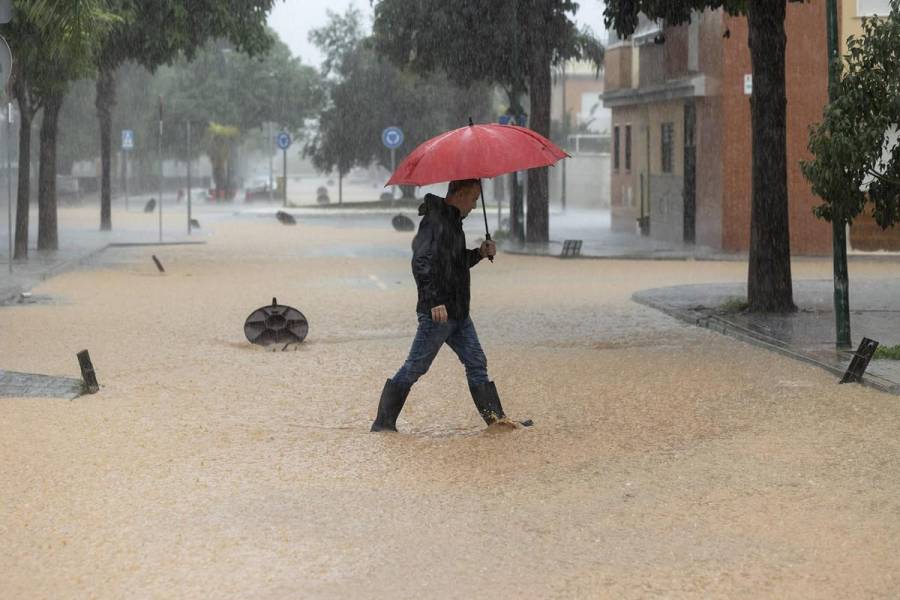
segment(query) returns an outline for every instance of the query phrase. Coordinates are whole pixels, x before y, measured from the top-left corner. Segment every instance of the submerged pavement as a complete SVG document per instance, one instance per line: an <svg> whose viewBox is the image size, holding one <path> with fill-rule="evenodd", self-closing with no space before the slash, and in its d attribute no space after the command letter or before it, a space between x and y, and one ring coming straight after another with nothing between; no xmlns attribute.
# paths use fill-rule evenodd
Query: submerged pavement
<svg viewBox="0 0 900 600"><path fill-rule="evenodd" d="M634 299L687 322L696 324L820 366L839 378L846 370L862 337L872 339L885 346L900 345L900 280L887 278L871 279L852 278L850 282L852 350L840 350L835 347L835 321L833 309L833 282L829 280L817 281L796 281L793 287L797 312L785 314L757 314L729 308L729 303L746 301L746 284L706 284L653 289L636 292ZM867 369L864 383L900 396L900 360L872 359Z"/></svg>
<svg viewBox="0 0 900 600"><path fill-rule="evenodd" d="M736 262L636 261L568 261L504 254L473 269L473 316L507 413L534 419L535 427L512 432L486 431L469 397L462 367L446 349L407 399L397 435L368 433L382 384L403 362L415 330L416 293L409 270L409 234L377 226L337 226L309 221L287 228L271 218L222 219L202 246L109 248L77 269L41 282L33 294L55 301L0 307L0 367L17 372L70 374L75 351L89 348L102 390L77 399L10 397L0 402L0 519L0 597L482 598L515 597L568 598L895 597L900 539L900 409L894 396L861 386L838 386L830 372L676 320L630 299L639 290L689 284L726 284L744 279L747 266ZM306 341L287 353L252 347L242 335L244 318L273 297L304 312L311 325ZM853 279L900 278L900 264L854 264ZM830 260L795 262L797 281L828 279ZM159 274L149 257L156 252L167 268Z"/></svg>

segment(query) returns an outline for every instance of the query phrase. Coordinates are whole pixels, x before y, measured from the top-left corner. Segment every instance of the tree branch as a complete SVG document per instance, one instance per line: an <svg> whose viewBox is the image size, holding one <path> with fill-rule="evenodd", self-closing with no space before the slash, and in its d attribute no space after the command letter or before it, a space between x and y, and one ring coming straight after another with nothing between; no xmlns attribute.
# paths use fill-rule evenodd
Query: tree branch
<svg viewBox="0 0 900 600"><path fill-rule="evenodd" d="M867 169L867 173L872 176L881 181L895 185L900 185L900 180L889 177L883 174L877 172L870 168Z"/></svg>

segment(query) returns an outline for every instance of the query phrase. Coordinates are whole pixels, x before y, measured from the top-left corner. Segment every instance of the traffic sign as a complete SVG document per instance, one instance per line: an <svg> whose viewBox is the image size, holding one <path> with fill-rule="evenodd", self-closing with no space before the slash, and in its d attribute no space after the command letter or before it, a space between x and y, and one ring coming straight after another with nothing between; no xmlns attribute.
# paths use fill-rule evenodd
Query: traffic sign
<svg viewBox="0 0 900 600"><path fill-rule="evenodd" d="M403 132L399 127L391 126L383 130L382 135L382 141L385 146L390 149L395 149L402 145L404 138Z"/></svg>
<svg viewBox="0 0 900 600"><path fill-rule="evenodd" d="M521 114L518 118L514 118L514 116L509 114L504 114L499 116L499 124L504 125L518 125L522 127L526 126L527 120L527 114Z"/></svg>
<svg viewBox="0 0 900 600"><path fill-rule="evenodd" d="M287 132L279 132L276 137L276 143L280 149L285 150L290 147L292 142L291 137Z"/></svg>
<svg viewBox="0 0 900 600"><path fill-rule="evenodd" d="M130 150L134 148L134 134L133 130L122 130L122 150Z"/></svg>
<svg viewBox="0 0 900 600"><path fill-rule="evenodd" d="M12 18L12 0L0 0L0 24L6 24L10 22Z"/></svg>

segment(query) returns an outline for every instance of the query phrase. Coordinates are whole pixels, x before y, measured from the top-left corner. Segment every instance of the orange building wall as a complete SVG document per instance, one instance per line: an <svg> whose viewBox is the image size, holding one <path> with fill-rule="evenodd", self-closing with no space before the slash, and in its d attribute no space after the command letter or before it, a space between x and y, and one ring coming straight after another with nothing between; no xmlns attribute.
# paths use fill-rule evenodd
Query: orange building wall
<svg viewBox="0 0 900 600"><path fill-rule="evenodd" d="M822 255L831 253L830 225L813 217L812 207L820 202L813 194L800 169L800 160L808 158L807 144L809 127L820 119L827 100L827 63L824 3L788 3L786 26L787 39L786 64L788 190L792 254L801 255ZM724 128L723 142L724 178L723 215L723 249L730 251L746 251L749 247L749 231L752 158L749 97L743 94L743 75L751 72L746 17L725 17L724 23L731 31L730 39L724 39L721 96Z"/></svg>

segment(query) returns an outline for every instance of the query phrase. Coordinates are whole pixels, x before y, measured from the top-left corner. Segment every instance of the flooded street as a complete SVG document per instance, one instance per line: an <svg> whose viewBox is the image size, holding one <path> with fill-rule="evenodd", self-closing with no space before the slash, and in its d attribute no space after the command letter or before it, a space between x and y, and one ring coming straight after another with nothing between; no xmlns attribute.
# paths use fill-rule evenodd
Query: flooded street
<svg viewBox="0 0 900 600"><path fill-rule="evenodd" d="M412 392L398 421L399 434L369 434L381 387L403 362L415 331L416 289L409 271L410 234L390 231L387 216L383 228L307 224L286 228L273 219L221 220L203 246L108 249L84 270L55 277L34 290L54 303L0 308L0 353L3 369L76 376L75 352L89 348L102 388L99 394L76 399L4 398L0 421L0 597L115 598L183 597L566 598L896 597L900 592L900 408L897 398L856 385L839 386L827 372L677 321L629 300L633 291L667 285L744 280L745 262L559 260L502 254L472 270L472 315L488 357L488 368L510 417L534 419L535 427L510 432L486 431L471 401L460 362L446 347ZM244 318L273 299L301 310L311 322L308 339L294 351L273 352L249 345L243 335ZM859 262L852 277L899 277L900 264ZM796 279L830 278L831 261L795 261ZM158 255L167 273L157 273L150 254Z"/></svg>

